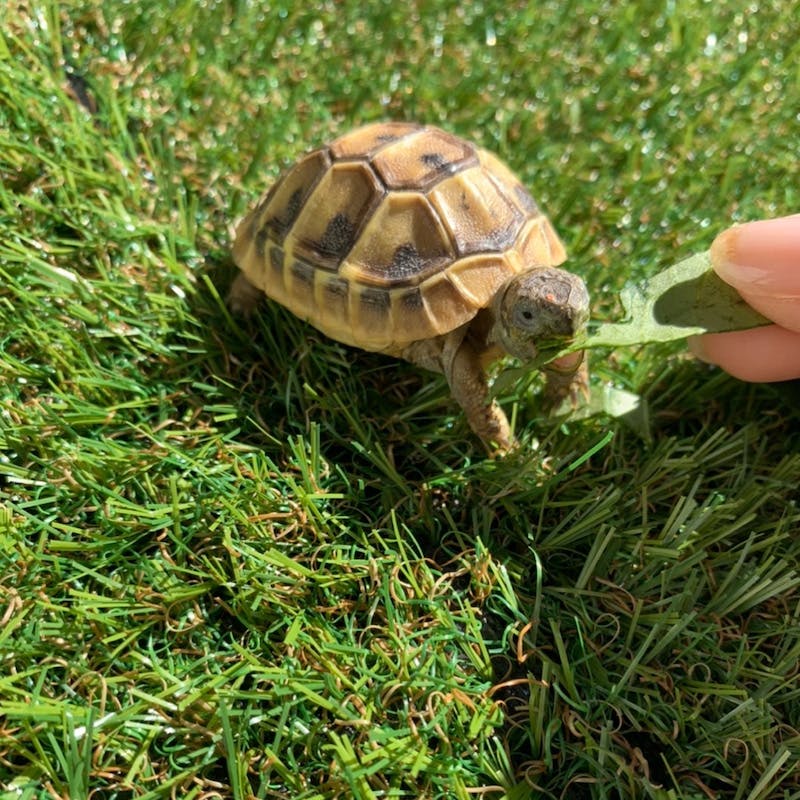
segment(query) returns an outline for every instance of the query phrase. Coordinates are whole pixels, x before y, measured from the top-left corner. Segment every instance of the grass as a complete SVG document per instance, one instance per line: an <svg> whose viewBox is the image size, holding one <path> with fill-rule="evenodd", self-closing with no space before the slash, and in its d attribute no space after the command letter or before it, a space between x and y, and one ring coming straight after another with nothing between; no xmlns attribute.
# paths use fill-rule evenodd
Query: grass
<svg viewBox="0 0 800 800"><path fill-rule="evenodd" d="M619 288L704 247L731 222L798 210L798 3L544 3L292 4L91 1L77 6L40 1L5 4L0 54L0 798L539 798L787 800L800 798L800 509L800 434L797 385L747 386L688 358L679 345L593 354L593 385L614 384L648 400L652 425L649 441L607 417L553 422L537 409L538 377L499 384L523 447L506 460L487 461L438 377L333 343L272 305L252 321L230 318L221 300L232 277L230 226L299 151L359 122L388 117L431 120L494 149L513 165L555 221L593 294L596 316L613 315Z"/></svg>

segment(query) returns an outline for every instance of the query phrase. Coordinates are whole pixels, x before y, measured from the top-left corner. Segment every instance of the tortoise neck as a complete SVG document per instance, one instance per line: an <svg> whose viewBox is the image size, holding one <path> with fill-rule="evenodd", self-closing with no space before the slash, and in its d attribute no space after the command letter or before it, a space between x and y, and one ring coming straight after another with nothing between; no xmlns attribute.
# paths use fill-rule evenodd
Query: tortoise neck
<svg viewBox="0 0 800 800"><path fill-rule="evenodd" d="M479 311L470 323L466 338L468 338L475 351L481 356L481 360L486 363L498 357L501 352L498 342L497 318L494 307L490 306Z"/></svg>

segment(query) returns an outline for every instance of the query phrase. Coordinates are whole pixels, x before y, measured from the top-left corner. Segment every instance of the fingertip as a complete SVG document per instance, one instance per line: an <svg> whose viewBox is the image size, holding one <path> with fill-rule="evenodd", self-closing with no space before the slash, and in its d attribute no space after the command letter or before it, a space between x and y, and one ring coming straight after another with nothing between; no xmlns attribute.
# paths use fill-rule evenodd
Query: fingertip
<svg viewBox="0 0 800 800"><path fill-rule="evenodd" d="M800 213L778 218L751 222L736 226L722 232L711 245L710 253L713 266L722 279L743 292L747 291L753 294L786 297L800 297Z"/></svg>

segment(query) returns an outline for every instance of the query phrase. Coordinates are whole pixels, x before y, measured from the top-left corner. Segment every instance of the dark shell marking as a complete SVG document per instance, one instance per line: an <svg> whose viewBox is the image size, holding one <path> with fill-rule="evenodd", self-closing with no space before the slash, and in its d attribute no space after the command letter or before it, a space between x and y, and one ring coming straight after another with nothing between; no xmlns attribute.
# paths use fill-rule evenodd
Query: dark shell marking
<svg viewBox="0 0 800 800"><path fill-rule="evenodd" d="M408 310L417 310L422 308L424 304L421 291L418 287L400 295L400 303Z"/></svg>
<svg viewBox="0 0 800 800"><path fill-rule="evenodd" d="M273 270L278 272L282 272L284 267L284 252L279 246L272 246L270 249L270 264Z"/></svg>
<svg viewBox="0 0 800 800"><path fill-rule="evenodd" d="M386 271L386 277L391 280L403 280L418 274L423 266L423 261L417 249L413 243L404 243L396 248L392 261L389 267Z"/></svg>
<svg viewBox="0 0 800 800"><path fill-rule="evenodd" d="M309 291L313 289L315 278L315 268L311 265L295 260L292 264L291 269L292 277L296 280L304 284Z"/></svg>
<svg viewBox="0 0 800 800"><path fill-rule="evenodd" d="M420 159L426 166L435 168L436 169L441 169L450 163L439 153L423 153L420 157Z"/></svg>
<svg viewBox="0 0 800 800"><path fill-rule="evenodd" d="M349 283L346 279L335 277L328 277L324 282L324 292L327 297L331 299L339 299L347 296L349 292Z"/></svg>
<svg viewBox="0 0 800 800"><path fill-rule="evenodd" d="M350 250L355 238L356 226L345 214L340 212L333 217L328 224L322 237L314 248L324 256L328 256L341 262Z"/></svg>
<svg viewBox="0 0 800 800"><path fill-rule="evenodd" d="M386 313L391 306L390 297L388 291L381 289L367 288L362 290L360 299L363 306L367 307L371 310L381 313Z"/></svg>

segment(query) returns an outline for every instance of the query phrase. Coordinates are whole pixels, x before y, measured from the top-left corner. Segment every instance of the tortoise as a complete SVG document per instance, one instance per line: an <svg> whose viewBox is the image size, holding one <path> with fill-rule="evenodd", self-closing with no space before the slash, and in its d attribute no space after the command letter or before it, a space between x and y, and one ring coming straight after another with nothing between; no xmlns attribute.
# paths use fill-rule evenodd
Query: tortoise
<svg viewBox="0 0 800 800"><path fill-rule="evenodd" d="M508 450L513 441L506 416L491 396L485 367L504 353L529 362L539 355L541 343L566 342L586 328L590 301L583 279L561 268L567 253L550 222L511 170L495 155L436 127L408 122L382 122L361 127L302 157L279 178L237 228L232 254L240 270L227 299L233 311L250 312L264 293L333 339L362 349L388 354L443 374L474 431L492 452ZM545 396L551 404L587 391L587 371L582 353L573 353L545 365Z"/></svg>

